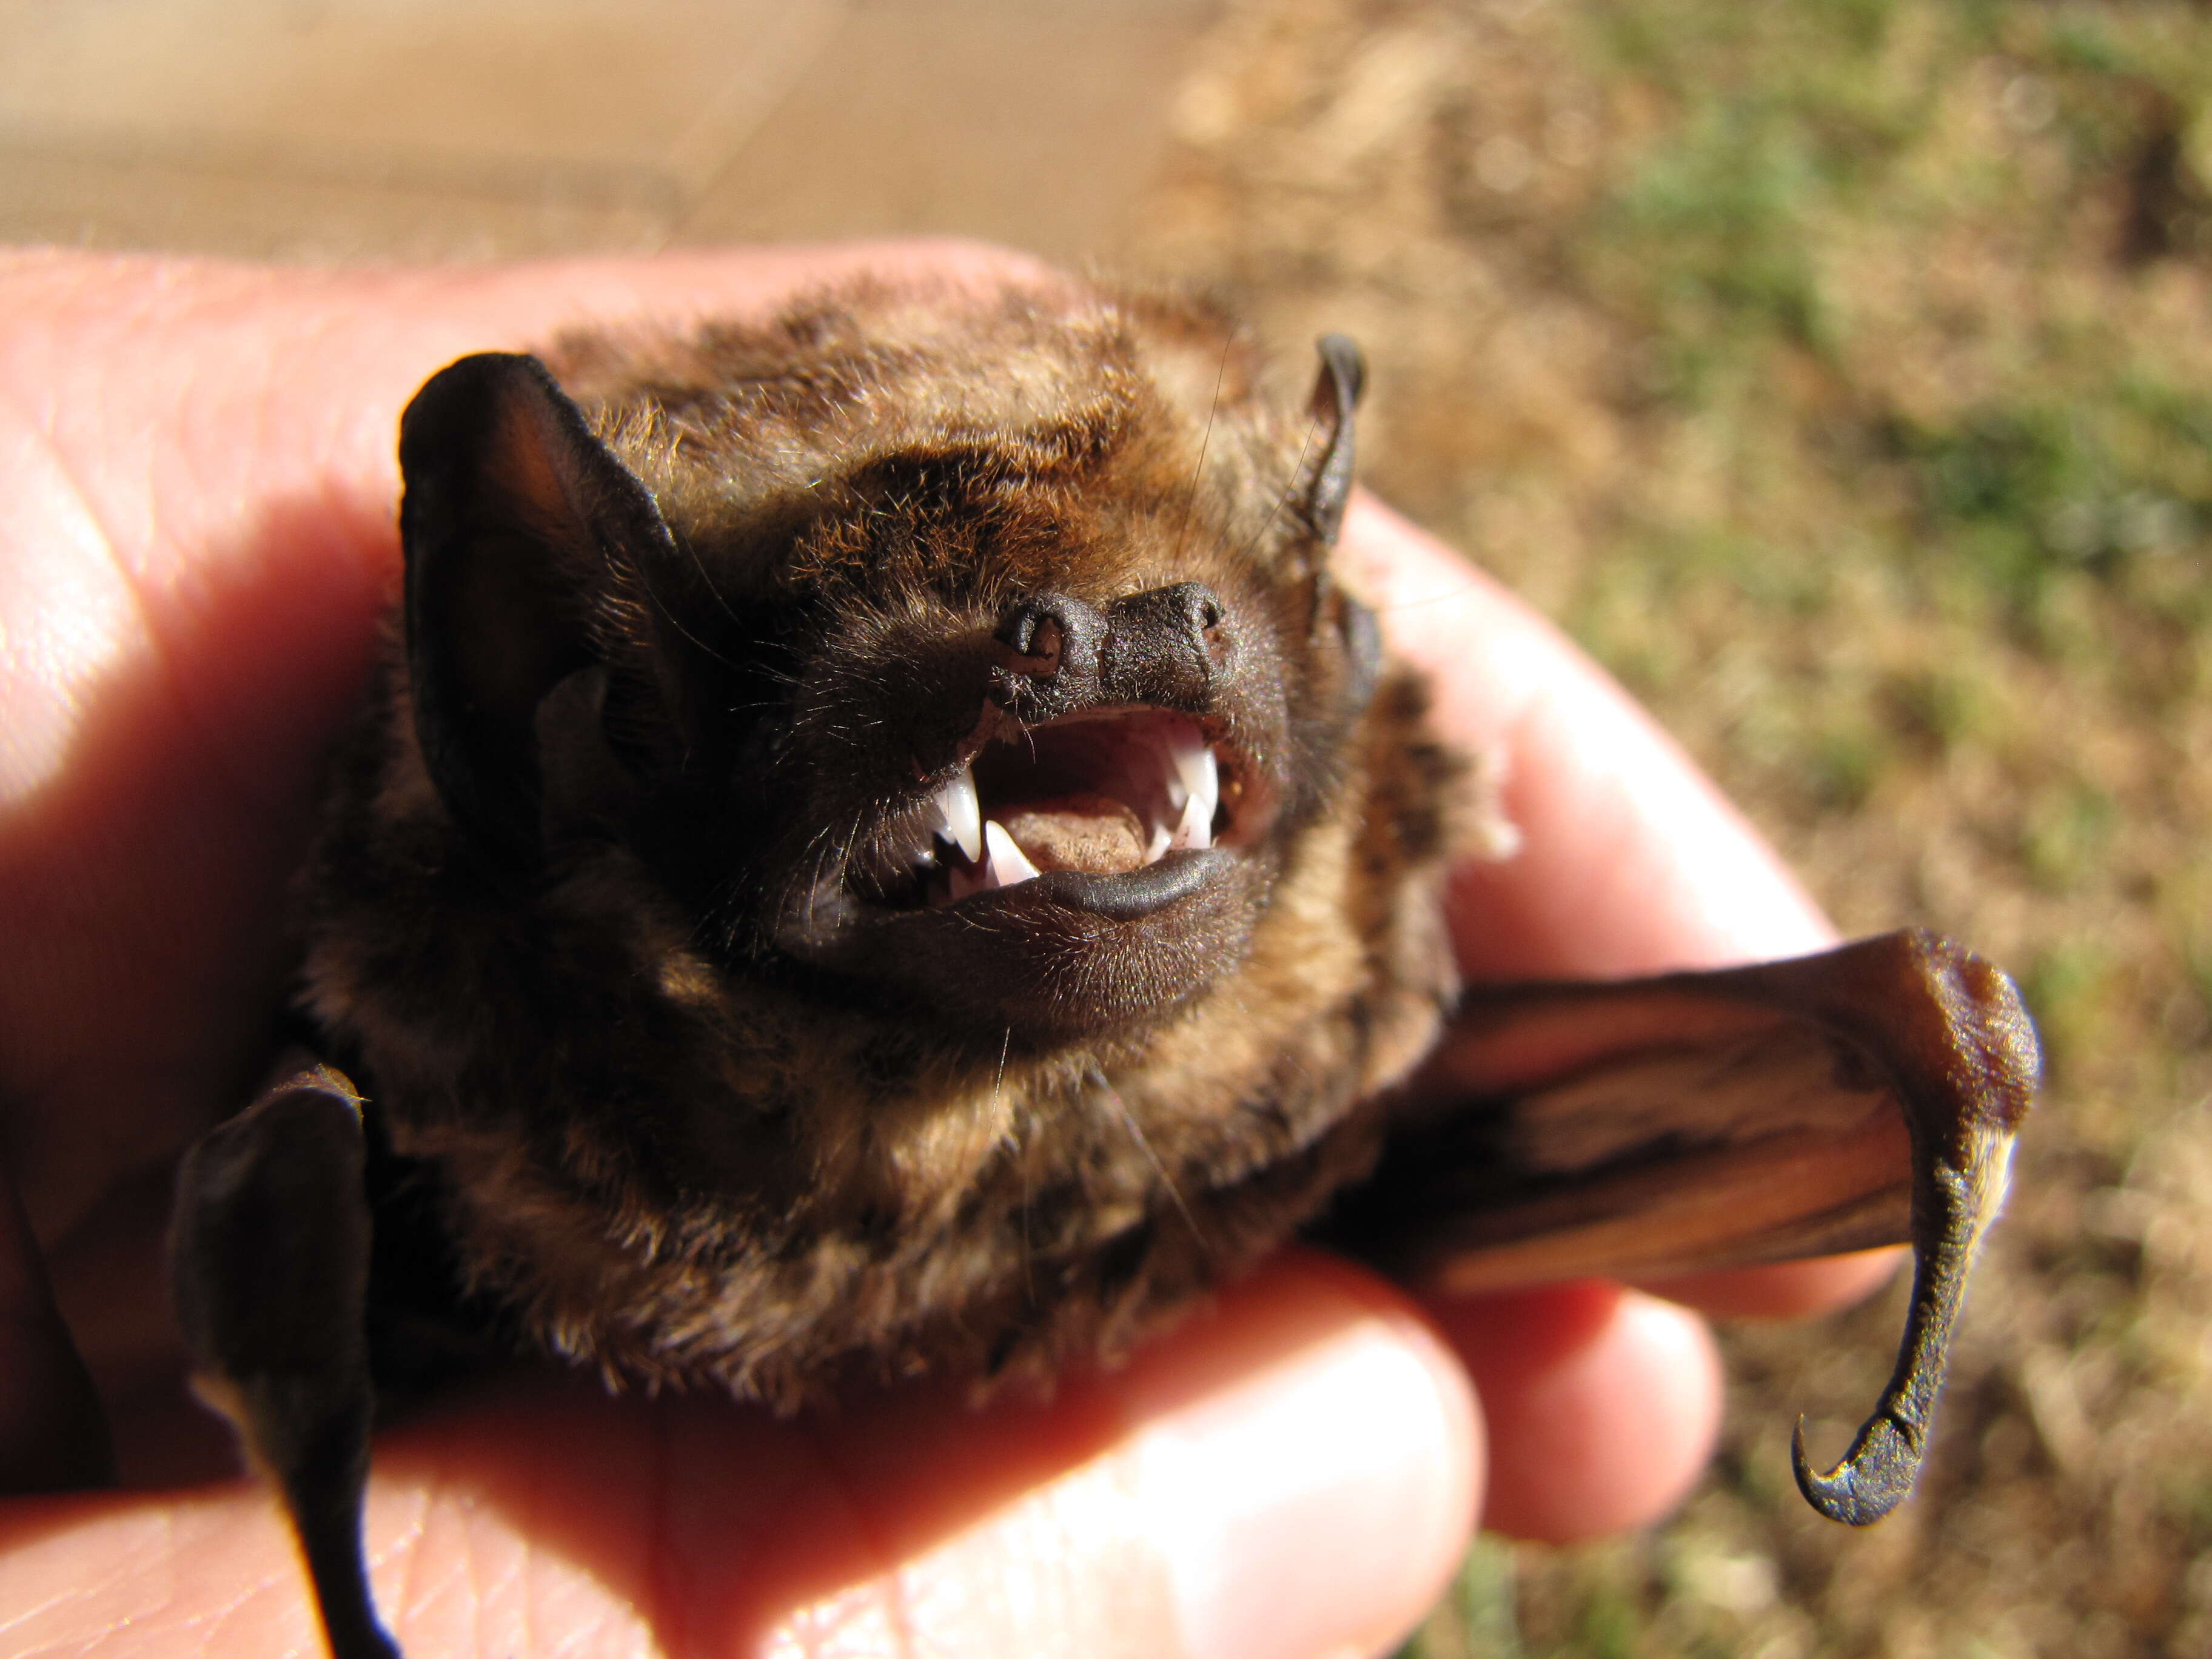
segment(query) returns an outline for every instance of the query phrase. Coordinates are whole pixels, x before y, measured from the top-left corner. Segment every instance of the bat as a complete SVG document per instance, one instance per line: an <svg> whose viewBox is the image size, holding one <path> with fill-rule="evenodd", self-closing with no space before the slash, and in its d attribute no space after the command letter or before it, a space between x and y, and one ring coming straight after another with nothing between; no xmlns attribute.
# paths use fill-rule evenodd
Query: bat
<svg viewBox="0 0 2212 1659"><path fill-rule="evenodd" d="M1418 1284L1468 1289L1583 1274L1678 1271L1910 1241L1917 1261L1893 1378L1842 1462L1822 1473L1794 1445L1800 1487L1824 1515L1864 1524L1907 1494L1925 1447L1950 1330L2039 1068L2034 1030L2001 972L1931 933L1898 933L1796 961L1617 983L1461 988L1441 919L1446 866L1496 829L1477 769L1431 731L1426 692L1329 563L1352 483L1360 356L1332 335L1304 404L1273 398L1256 350L1220 314L1186 299L1069 282L979 291L854 281L760 321L564 337L542 356L471 356L430 379L402 418L404 592L383 665L331 762L319 836L299 887L301 1054L185 1161L171 1236L174 1297L200 1383L285 1503L337 1659L395 1656L364 1575L359 1522L376 1401L495 1353L549 1353L622 1386L708 1385L791 1411L856 1378L951 1374L988 1388L1118 1355L1295 1234L1323 1239ZM1441 1106L1395 1088L1433 1053L1458 1087Z"/></svg>

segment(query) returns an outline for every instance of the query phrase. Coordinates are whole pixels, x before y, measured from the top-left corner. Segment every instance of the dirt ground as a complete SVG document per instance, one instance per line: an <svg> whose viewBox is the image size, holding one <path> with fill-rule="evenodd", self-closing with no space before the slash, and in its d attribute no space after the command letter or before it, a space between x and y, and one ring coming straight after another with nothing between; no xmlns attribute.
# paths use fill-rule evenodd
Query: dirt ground
<svg viewBox="0 0 2212 1659"><path fill-rule="evenodd" d="M1787 1471L1788 1424L1809 1411L1815 1446L1836 1444L1887 1369L1899 1314L1896 1297L1822 1327L1731 1331L1729 1428L1717 1467L1671 1525L1630 1542L1559 1551L1485 1542L1412 1651L1425 1656L2202 1656L2212 1650L2212 11L2184 4L1684 0L1254 0L1231 7L1178 95L1174 161L1146 226L1148 262L1224 289L1293 362L1324 328L1359 337L1374 371L1362 461L1373 486L1520 586L1650 702L1795 860L1849 931L1927 922L1974 943L2021 979L2052 1053L2049 1097L2026 1142L2012 1206L1973 1294L1923 1495L1873 1532L1846 1534L1805 1510Z"/></svg>

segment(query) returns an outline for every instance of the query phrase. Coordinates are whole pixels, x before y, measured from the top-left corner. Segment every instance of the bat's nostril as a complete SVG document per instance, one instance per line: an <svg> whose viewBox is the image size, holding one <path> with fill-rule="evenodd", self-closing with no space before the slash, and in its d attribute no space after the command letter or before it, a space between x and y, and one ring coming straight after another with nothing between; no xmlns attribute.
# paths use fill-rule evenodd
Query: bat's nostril
<svg viewBox="0 0 2212 1659"><path fill-rule="evenodd" d="M1058 671L1064 640L1064 630L1056 617L1025 605L1001 626L996 636L1023 659L1025 668L1034 664L1033 672L1048 674Z"/></svg>
<svg viewBox="0 0 2212 1659"><path fill-rule="evenodd" d="M1012 653L1007 668L1036 679L1054 679L1066 672L1080 677L1093 657L1103 627L1098 611L1083 601L1063 594L1045 593L1016 603L1005 614L993 636Z"/></svg>
<svg viewBox="0 0 2212 1659"><path fill-rule="evenodd" d="M1225 618L1225 610L1217 593L1203 583L1188 582L1156 591L1151 597L1164 610L1178 617L1188 637L1203 650L1212 643L1207 637L1219 630Z"/></svg>

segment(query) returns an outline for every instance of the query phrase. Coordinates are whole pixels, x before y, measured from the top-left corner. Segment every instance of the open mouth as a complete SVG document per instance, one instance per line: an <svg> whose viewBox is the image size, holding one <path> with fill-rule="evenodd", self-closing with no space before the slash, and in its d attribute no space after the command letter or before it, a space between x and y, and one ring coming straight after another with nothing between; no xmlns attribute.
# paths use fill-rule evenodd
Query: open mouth
<svg viewBox="0 0 2212 1659"><path fill-rule="evenodd" d="M942 908L980 892L1008 888L1059 870L1113 877L1143 870L1176 852L1200 850L1250 838L1249 769L1232 745L1209 739L1196 720L1172 710L1138 708L1085 711L994 737L930 794L892 818L846 860L845 886L864 902L897 909Z"/></svg>

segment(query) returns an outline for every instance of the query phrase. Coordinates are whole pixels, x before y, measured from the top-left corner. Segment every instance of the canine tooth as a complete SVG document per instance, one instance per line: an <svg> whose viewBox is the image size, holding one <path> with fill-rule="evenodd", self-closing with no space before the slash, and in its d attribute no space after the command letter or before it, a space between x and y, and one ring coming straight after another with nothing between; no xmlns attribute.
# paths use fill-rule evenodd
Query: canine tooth
<svg viewBox="0 0 2212 1659"><path fill-rule="evenodd" d="M1012 836L994 819L984 824L984 838L988 852L988 868L986 879L991 886L1006 887L1034 878L1040 873L1024 854Z"/></svg>
<svg viewBox="0 0 2212 1659"><path fill-rule="evenodd" d="M1180 759L1177 747L1172 738L1156 735L1151 746L1151 757L1158 781L1158 789L1167 803L1171 814L1179 814L1190 796L1191 789Z"/></svg>
<svg viewBox="0 0 2212 1659"><path fill-rule="evenodd" d="M1172 845L1176 848L1202 849L1212 846L1212 797L1194 793L1184 808L1181 822L1173 836Z"/></svg>
<svg viewBox="0 0 2212 1659"><path fill-rule="evenodd" d="M1174 844L1176 830L1164 822L1155 822L1152 827L1150 842L1145 857L1146 864L1157 862Z"/></svg>
<svg viewBox="0 0 2212 1659"><path fill-rule="evenodd" d="M1170 739L1169 750L1177 780L1191 798L1206 802L1208 818L1219 797L1218 766L1213 750L1193 727L1180 725Z"/></svg>
<svg viewBox="0 0 2212 1659"><path fill-rule="evenodd" d="M1192 726L1178 725L1169 739L1168 750L1179 788L1170 787L1170 799L1180 811L1180 821L1174 833L1173 844L1179 848L1205 848L1212 845L1211 827L1218 803L1220 791L1218 765L1214 752Z"/></svg>
<svg viewBox="0 0 2212 1659"><path fill-rule="evenodd" d="M957 774L939 788L933 800L940 823L933 828L948 842L957 848L970 864L981 862L985 854L985 834L972 769L964 765Z"/></svg>

